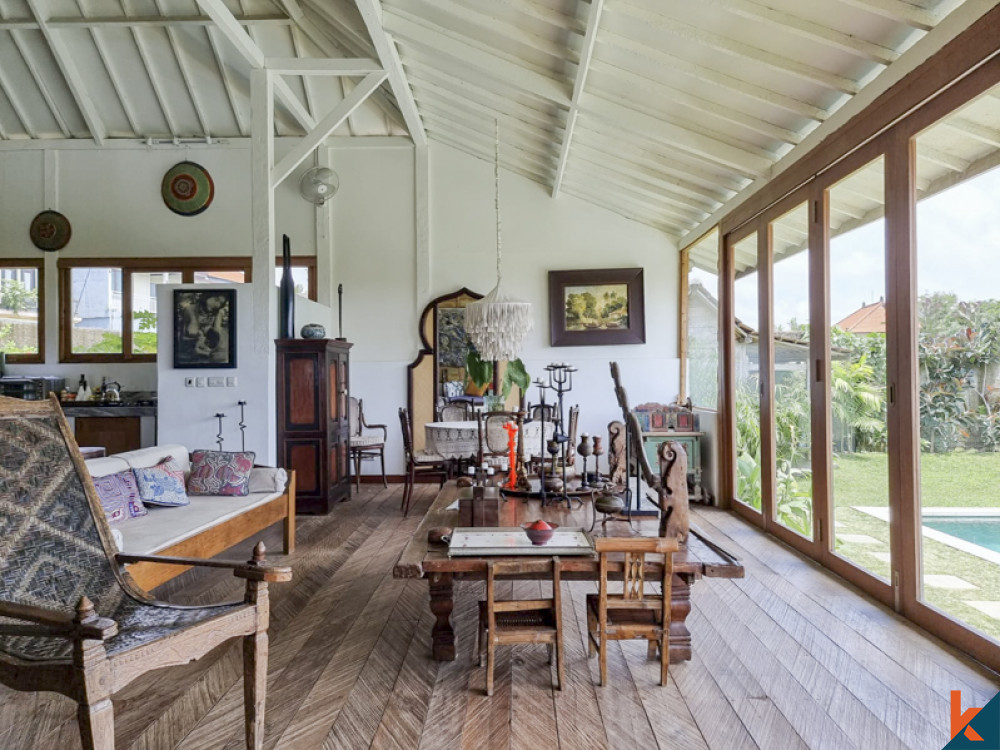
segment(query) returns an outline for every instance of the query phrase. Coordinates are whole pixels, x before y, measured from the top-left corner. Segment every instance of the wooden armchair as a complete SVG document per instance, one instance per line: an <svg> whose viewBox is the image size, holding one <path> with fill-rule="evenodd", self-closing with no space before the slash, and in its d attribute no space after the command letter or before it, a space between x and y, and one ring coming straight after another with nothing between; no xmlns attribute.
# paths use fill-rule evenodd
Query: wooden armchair
<svg viewBox="0 0 1000 750"><path fill-rule="evenodd" d="M479 635L477 645L477 656L481 667L485 651L487 672L486 679L486 692L489 697L493 695L495 651L496 645L510 645L522 643L540 643L549 645L549 663L551 664L554 650L557 669L558 688L562 689L565 681L561 613L561 562L557 556L547 560L487 561L487 599L479 602ZM552 577L553 595L551 599L526 600L497 600L495 593L496 576L516 576L532 573L548 572Z"/></svg>
<svg viewBox="0 0 1000 750"><path fill-rule="evenodd" d="M291 580L290 568L267 565L262 544L257 544L252 561L240 562L116 554L110 528L85 465L56 400L35 402L0 397L0 576L0 683L19 691L55 691L76 700L83 750L114 750L114 720L111 696L143 673L196 660L230 638L243 637L246 747L255 750L263 747L268 644L268 583ZM179 565L227 568L248 582L242 602L197 607L175 606L158 601L137 586L123 566L142 561Z"/></svg>
<svg viewBox="0 0 1000 750"><path fill-rule="evenodd" d="M472 404L466 401L453 401L439 405L437 415L438 421L447 422L455 422L468 421L472 419L474 415Z"/></svg>
<svg viewBox="0 0 1000 750"><path fill-rule="evenodd" d="M607 641L641 638L648 640L650 657L659 647L661 667L661 686L666 684L668 671L672 568L672 554L678 550L678 541L672 538L625 538L605 537L594 539L595 549L600 557L599 595L587 594L587 602L589 656L599 653L601 687L607 684ZM647 554L663 554L661 594L646 593ZM612 594L609 590L609 556L613 554L623 554L622 594Z"/></svg>
<svg viewBox="0 0 1000 750"><path fill-rule="evenodd" d="M480 451L477 462L481 465L484 463L498 470L507 470L509 461L508 433L504 426L509 423L517 424L518 418L517 412L499 411L481 413L477 414Z"/></svg>
<svg viewBox="0 0 1000 750"><path fill-rule="evenodd" d="M385 424L367 424L363 409L363 400L350 397L349 402L349 437L350 455L352 460L357 489L360 490L360 481L362 461L380 459L383 487L388 487L385 469L384 452L388 430Z"/></svg>

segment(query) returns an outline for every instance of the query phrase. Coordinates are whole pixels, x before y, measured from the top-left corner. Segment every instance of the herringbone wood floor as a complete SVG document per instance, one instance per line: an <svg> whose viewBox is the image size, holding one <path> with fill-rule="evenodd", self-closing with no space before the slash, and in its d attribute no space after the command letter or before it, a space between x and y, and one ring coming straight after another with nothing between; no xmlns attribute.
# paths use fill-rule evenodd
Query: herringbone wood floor
<svg viewBox="0 0 1000 750"><path fill-rule="evenodd" d="M483 695L484 670L471 666L471 641L481 584L458 584L454 618L461 652L455 662L439 664L430 659L426 582L393 580L391 568L436 492L430 485L418 489L415 511L405 520L398 511L401 488L366 485L361 494L326 518L301 518L293 584L273 587L267 747L294 750L325 748L686 748L787 750L793 748L869 749L940 748L947 742L949 690L963 689L965 705L981 706L1000 689L999 681L727 512L696 509L695 522L744 560L748 577L737 581L704 579L693 588L694 660L671 669L670 685L660 689L656 664L645 660L645 646L638 642L611 646L609 687L595 689L596 663L586 658L584 597L594 584L567 584L564 593L568 664L566 689L554 691L542 646L500 650L495 697ZM234 750L241 747L242 692L239 650L235 645L222 647L201 662L137 681L115 699L118 749ZM0 749L69 750L79 747L72 703L52 694L15 694L0 687ZM219 572L176 579L169 595L176 602L216 601L240 595L241 583ZM539 583L518 583L517 596L529 596ZM271 548L280 548L277 532L270 530ZM247 557L250 545L226 556Z"/></svg>

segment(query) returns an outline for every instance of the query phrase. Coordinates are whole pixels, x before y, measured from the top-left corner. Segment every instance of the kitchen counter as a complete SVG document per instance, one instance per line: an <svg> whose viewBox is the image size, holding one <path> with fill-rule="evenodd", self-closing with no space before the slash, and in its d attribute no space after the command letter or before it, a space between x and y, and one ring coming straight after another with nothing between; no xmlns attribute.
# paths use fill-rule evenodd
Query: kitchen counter
<svg viewBox="0 0 1000 750"><path fill-rule="evenodd" d="M117 405L102 404L98 402L84 403L67 402L61 404L67 417L155 417L157 413L157 406L142 406L135 404L122 403Z"/></svg>

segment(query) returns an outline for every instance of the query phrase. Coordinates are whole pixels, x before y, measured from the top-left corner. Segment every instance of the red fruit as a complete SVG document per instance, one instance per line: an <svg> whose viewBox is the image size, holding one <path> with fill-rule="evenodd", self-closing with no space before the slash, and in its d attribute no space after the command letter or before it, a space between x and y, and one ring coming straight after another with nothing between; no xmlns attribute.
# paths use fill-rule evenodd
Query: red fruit
<svg viewBox="0 0 1000 750"><path fill-rule="evenodd" d="M551 530L552 528L548 523L540 519L535 522L529 525L528 528L534 530Z"/></svg>

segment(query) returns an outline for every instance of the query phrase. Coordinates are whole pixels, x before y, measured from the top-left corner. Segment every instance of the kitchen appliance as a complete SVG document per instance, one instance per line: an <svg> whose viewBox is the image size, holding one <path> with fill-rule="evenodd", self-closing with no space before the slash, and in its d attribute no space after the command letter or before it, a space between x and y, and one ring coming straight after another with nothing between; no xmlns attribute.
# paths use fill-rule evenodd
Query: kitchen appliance
<svg viewBox="0 0 1000 750"><path fill-rule="evenodd" d="M52 392L59 393L65 388L65 378L53 376L26 377L22 376L5 376L0 378L0 395L28 400L40 400L47 399Z"/></svg>

